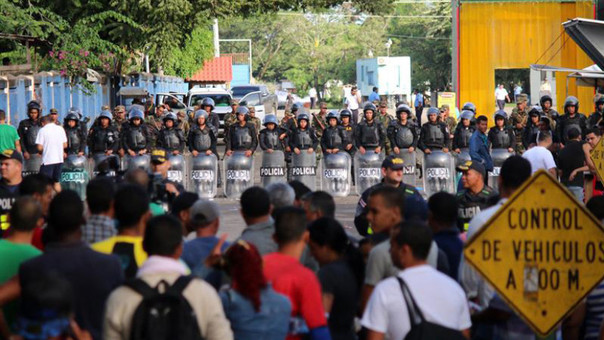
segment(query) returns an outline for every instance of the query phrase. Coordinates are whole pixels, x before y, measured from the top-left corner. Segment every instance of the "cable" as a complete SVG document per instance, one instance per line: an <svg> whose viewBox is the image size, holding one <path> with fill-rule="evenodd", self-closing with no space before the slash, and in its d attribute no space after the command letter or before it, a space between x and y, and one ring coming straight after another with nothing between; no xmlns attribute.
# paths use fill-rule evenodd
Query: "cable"
<svg viewBox="0 0 604 340"><path fill-rule="evenodd" d="M534 64L538 64L538 63L541 59L553 46L560 38L565 32L566 31L562 31L558 36L550 45L537 60Z"/></svg>
<svg viewBox="0 0 604 340"><path fill-rule="evenodd" d="M357 15L349 14L324 14L328 16L351 17L362 17L366 18L370 17L381 18L396 18L413 19L422 18L435 19L452 18L452 16L436 15L382 15L375 15L361 14ZM291 16L304 16L310 13L288 12L280 12L276 15ZM321 14L312 14L315 15L323 15Z"/></svg>

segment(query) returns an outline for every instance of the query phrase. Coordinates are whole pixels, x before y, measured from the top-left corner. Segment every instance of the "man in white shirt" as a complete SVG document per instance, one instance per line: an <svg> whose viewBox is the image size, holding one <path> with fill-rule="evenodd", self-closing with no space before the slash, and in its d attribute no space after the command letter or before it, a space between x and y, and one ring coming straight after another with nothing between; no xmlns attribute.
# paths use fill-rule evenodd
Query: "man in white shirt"
<svg viewBox="0 0 604 340"><path fill-rule="evenodd" d="M537 137L537 141L538 145L526 151L526 152L521 156L530 161L532 169L532 173L536 172L540 169L544 169L548 171L555 177L557 177L556 164L553 157L552 153L548 149L552 144L552 137L550 131L539 131Z"/></svg>
<svg viewBox="0 0 604 340"><path fill-rule="evenodd" d="M358 113L360 105L361 100L359 95L358 94L358 90L356 86L353 86L350 91L350 95L346 95L346 99L345 103L348 109L352 112L353 116L353 123L356 124L358 123Z"/></svg>
<svg viewBox="0 0 604 340"><path fill-rule="evenodd" d="M370 340L397 339L404 339L411 329L411 325L407 307L398 278L402 279L409 290L426 321L437 324L450 329L460 331L465 337L469 339L471 323L468 306L464 292L461 288L453 279L429 266L426 261L432 242L432 234L427 225L417 220L411 220L394 229L390 238L392 262L398 267L404 269L395 277L389 278L378 284L373 293L365 310L361 323L368 330L366 339Z"/></svg>
<svg viewBox="0 0 604 340"><path fill-rule="evenodd" d="M496 90L495 89L496 102L499 109L502 110L504 109L506 101L510 101L510 99L507 90L505 89L503 84L500 84Z"/></svg>
<svg viewBox="0 0 604 340"><path fill-rule="evenodd" d="M40 173L44 174L52 180L55 191L59 192L61 191L60 180L62 167L64 159L64 150L67 146L67 140L65 132L62 126L55 124L56 118L53 120L50 115L59 115L56 111L47 116L43 117L41 121L43 127L40 130L37 136L36 141L37 148L42 154L42 164L40 168Z"/></svg>

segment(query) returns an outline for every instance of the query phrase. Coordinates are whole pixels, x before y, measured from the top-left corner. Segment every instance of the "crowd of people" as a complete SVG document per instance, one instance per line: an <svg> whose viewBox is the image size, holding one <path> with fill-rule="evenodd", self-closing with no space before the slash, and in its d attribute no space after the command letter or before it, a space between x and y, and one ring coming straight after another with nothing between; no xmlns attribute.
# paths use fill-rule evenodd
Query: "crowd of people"
<svg viewBox="0 0 604 340"><path fill-rule="evenodd" d="M406 104L397 105L395 120L388 115L386 103L365 103L361 122L351 121L352 111L328 112L324 103L312 120L303 107L294 105L281 122L269 114L260 133L245 106L233 108L233 113L225 118L227 153L244 150L251 156L258 144L263 150L308 151L364 153L369 150L388 153L381 166L382 182L366 190L359 198L353 222L358 234L348 232L336 218L337 202L325 191L313 191L298 181L274 183L264 188L254 186L243 191L238 203L245 228L230 242L221 231L223 210L217 202L203 199L166 179L169 155L191 152L216 154L218 129L212 103L205 100L191 118L179 117L160 105L152 115L135 105L128 114L119 105L113 113L105 109L87 132L78 110L67 113L63 129L59 128L56 109L40 119L41 108L34 101L28 105L29 118L19 124L18 133L2 135L0 198L2 235L0 243L0 339L314 339L403 339L426 329L437 339L536 339L530 328L462 257L463 246L537 169L549 170L583 203L583 172L596 172L589 152L600 142L604 99L596 99L596 112L588 119L578 112L579 104L573 96L566 99L563 116L551 109L551 98L529 110L522 94L511 116L497 110L494 125L487 134L487 116L478 115L470 102L463 107L458 125L446 107L427 109L428 121L422 126ZM460 190L455 194L440 191L425 199L415 187L403 182L402 152L414 152L418 148L428 155L434 150L457 152L467 148L472 160L459 164ZM87 148L89 154L149 154L156 178L141 169L129 169L122 177L98 176L87 183L84 202L78 193L58 186L62 160L68 153L83 156ZM604 315L601 298L602 282L555 331L565 339L598 339ZM593 196L585 205L599 221L604 220L604 199L596 173ZM499 168L497 191L488 185L488 172L493 170L492 149L502 149L511 154ZM39 172L24 168L31 158L40 157ZM173 196L168 202L158 199L162 192ZM181 127L188 122L188 134Z"/></svg>

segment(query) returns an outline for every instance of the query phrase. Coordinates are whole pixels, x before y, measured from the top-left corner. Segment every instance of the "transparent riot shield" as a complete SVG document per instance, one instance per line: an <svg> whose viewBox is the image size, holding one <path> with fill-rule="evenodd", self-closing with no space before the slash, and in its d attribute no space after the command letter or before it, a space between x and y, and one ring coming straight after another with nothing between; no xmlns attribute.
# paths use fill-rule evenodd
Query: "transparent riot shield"
<svg viewBox="0 0 604 340"><path fill-rule="evenodd" d="M260 170L260 175L262 186L265 187L272 183L279 182L287 182L286 173L285 156L283 151L277 150L273 150L272 154L264 151L262 155L262 164Z"/></svg>
<svg viewBox="0 0 604 340"><path fill-rule="evenodd" d="M41 155L36 153L37 154L30 154L30 158L26 160L23 166L22 172L22 176L26 176L30 174L34 174L39 172L42 163L42 159Z"/></svg>
<svg viewBox="0 0 604 340"><path fill-rule="evenodd" d="M297 180L305 184L312 191L316 191L316 152L308 153L305 149L298 154L292 153L291 176L291 180Z"/></svg>
<svg viewBox="0 0 604 340"><path fill-rule="evenodd" d="M325 154L323 158L322 186L322 190L325 190L333 196L344 197L349 195L351 188L351 179L350 172L352 160L349 154L345 152L339 152L335 154Z"/></svg>
<svg viewBox="0 0 604 340"><path fill-rule="evenodd" d="M206 155L205 153L202 153L197 156L192 158L190 163L189 190L197 193L200 198L209 199L213 199L217 194L218 164L218 160L215 154Z"/></svg>
<svg viewBox="0 0 604 340"><path fill-rule="evenodd" d="M76 191L82 200L86 200L86 187L90 179L90 176L87 169L87 161L86 157L71 154L64 161L61 174L60 183L63 190L71 190Z"/></svg>
<svg viewBox="0 0 604 340"><path fill-rule="evenodd" d="M462 148L460 154L454 153L453 154L454 158L455 156L455 165L456 167L461 165L467 162L467 161L471 161L471 158L469 152L469 148ZM460 181L462 176L462 172L456 172L455 175L455 182L459 191L462 187Z"/></svg>
<svg viewBox="0 0 604 340"><path fill-rule="evenodd" d="M491 155L493 162L493 171L488 173L488 185L495 190L499 191L498 182L498 178L500 174L500 170L502 165L506 159L515 154L514 152L510 152L506 149L491 149Z"/></svg>
<svg viewBox="0 0 604 340"><path fill-rule="evenodd" d="M399 154L395 154L396 157L403 160L403 181L404 183L415 187L416 185L417 174L416 173L416 167L417 161L416 156L416 152L410 152L406 149L401 150Z"/></svg>
<svg viewBox="0 0 604 340"><path fill-rule="evenodd" d="M96 177L97 175L101 175L109 177L115 177L120 165L120 161L118 156L114 155L107 155L104 153L98 153L92 155L93 163L93 177Z"/></svg>
<svg viewBox="0 0 604 340"><path fill-rule="evenodd" d="M224 161L224 181L226 181L224 191L226 197L230 199L238 199L245 190L253 185L254 181L254 158L252 154L250 157L245 156L245 151L236 151L230 156L225 156Z"/></svg>
<svg viewBox="0 0 604 340"><path fill-rule="evenodd" d="M172 182L180 184L184 186L185 180L185 176L186 164L185 159L183 155L177 154L179 155L173 155L168 158L170 162L170 167L167 173L167 179Z"/></svg>
<svg viewBox="0 0 604 340"><path fill-rule="evenodd" d="M431 153L424 155L423 169L424 189L428 197L437 192L444 191L451 193L455 193L455 162L450 153L446 153L440 150L436 150Z"/></svg>
<svg viewBox="0 0 604 340"><path fill-rule="evenodd" d="M382 180L381 165L384 159L384 155L380 153L379 154L372 150L367 150L364 154L357 152L354 159L355 169L355 181L357 194L360 195L366 190L372 186L379 183Z"/></svg>
<svg viewBox="0 0 604 340"><path fill-rule="evenodd" d="M126 166L122 169L126 171L133 169L139 168L145 170L146 172L150 172L150 155L146 154L142 155L138 155L132 156L129 155L124 157L125 165Z"/></svg>

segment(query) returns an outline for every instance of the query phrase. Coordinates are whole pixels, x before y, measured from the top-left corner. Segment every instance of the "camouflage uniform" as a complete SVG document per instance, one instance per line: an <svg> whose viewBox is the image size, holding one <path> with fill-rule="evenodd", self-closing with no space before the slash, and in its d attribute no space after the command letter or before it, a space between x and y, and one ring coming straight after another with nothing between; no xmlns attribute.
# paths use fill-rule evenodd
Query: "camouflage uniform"
<svg viewBox="0 0 604 340"><path fill-rule="evenodd" d="M178 119L178 123L177 127L182 130L185 136L188 136L189 131L191 125L185 112L181 111L177 114Z"/></svg>
<svg viewBox="0 0 604 340"><path fill-rule="evenodd" d="M150 142L151 148L155 147L156 146L156 142L159 132L163 126L163 124L162 120L154 115L149 115L145 118L145 122L148 128L149 134L151 140Z"/></svg>
<svg viewBox="0 0 604 340"><path fill-rule="evenodd" d="M321 115L319 111L319 113L313 114L313 118L311 123L311 127L313 128L318 139L320 140L323 134L324 129L327 128L328 125L326 121L326 115ZM317 161L319 161L322 157L321 144L317 145L317 149L315 150L316 154Z"/></svg>
<svg viewBox="0 0 604 340"><path fill-rule="evenodd" d="M247 121L253 125L256 131L256 134L258 134L262 126L262 123L260 119L256 117L252 117L248 115L247 117L248 117Z"/></svg>
<svg viewBox="0 0 604 340"><path fill-rule="evenodd" d="M390 125L393 120L392 116L391 116L387 113L384 115L380 113L378 113L376 119L377 121L383 125L384 131L386 131ZM386 155L390 155L392 153L392 149L390 141L387 137L385 140L385 151Z"/></svg>
<svg viewBox="0 0 604 340"><path fill-rule="evenodd" d="M517 107L513 109L510 118L510 123L515 133L516 146L515 149L518 154L522 154L525 150L522 139L523 131L526 126L528 118L528 110L529 108L527 104L524 110L520 111ZM527 101L527 96L524 94L522 94L517 97L517 104L523 101ZM521 124L521 128L519 130L516 126L517 124Z"/></svg>

